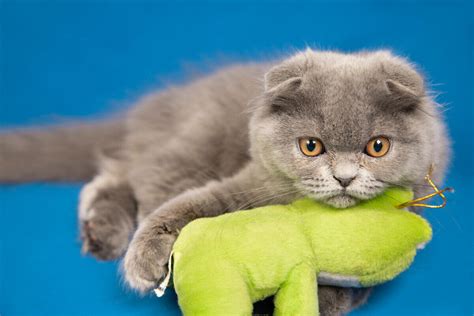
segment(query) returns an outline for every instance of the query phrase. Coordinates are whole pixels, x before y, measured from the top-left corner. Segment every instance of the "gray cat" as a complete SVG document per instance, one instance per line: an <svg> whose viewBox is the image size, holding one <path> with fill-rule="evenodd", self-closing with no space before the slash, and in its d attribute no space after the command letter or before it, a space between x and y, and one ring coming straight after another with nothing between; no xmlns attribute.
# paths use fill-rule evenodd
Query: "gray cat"
<svg viewBox="0 0 474 316"><path fill-rule="evenodd" d="M171 247L180 229L194 219L270 204L286 203L305 195L340 208L344 208L374 197L390 186L412 187L418 197L429 190L423 179L431 164L435 165L434 181L441 181L450 155L448 137L437 105L427 93L422 77L407 61L386 51L364 52L349 54L333 52L318 52L308 49L278 63L266 64L246 64L229 67L181 87L175 87L146 97L124 117L106 122L61 127L45 130L24 130L0 134L0 182L58 180L86 180L94 177L81 192L79 214L84 251L104 260L117 258L125 254L123 264L125 279L131 287L140 291L147 291L155 287L164 276ZM338 315L346 313L366 300L369 291L328 287L319 287L320 307L322 315Z"/></svg>

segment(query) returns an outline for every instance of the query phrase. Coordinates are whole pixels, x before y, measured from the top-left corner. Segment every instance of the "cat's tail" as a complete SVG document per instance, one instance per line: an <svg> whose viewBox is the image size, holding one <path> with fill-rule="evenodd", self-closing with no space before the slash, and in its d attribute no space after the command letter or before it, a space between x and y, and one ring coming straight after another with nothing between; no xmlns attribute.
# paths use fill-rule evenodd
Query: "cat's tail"
<svg viewBox="0 0 474 316"><path fill-rule="evenodd" d="M116 146L122 141L125 127L121 120L90 123L83 123L42 128L20 129L0 132L0 183L13 183L39 181L82 181L90 179L96 173L97 165L96 155L101 149L111 146Z"/></svg>

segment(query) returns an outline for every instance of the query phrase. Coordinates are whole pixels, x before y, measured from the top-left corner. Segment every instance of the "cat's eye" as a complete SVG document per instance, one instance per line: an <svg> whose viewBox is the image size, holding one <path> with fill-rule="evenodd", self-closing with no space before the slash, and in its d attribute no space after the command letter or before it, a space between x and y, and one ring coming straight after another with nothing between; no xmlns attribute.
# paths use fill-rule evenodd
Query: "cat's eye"
<svg viewBox="0 0 474 316"><path fill-rule="evenodd" d="M370 156L372 157L379 158L385 156L388 152L390 148L390 142L388 138L381 136L377 136L379 137L372 138L367 144L365 149L365 153Z"/></svg>
<svg viewBox="0 0 474 316"><path fill-rule="evenodd" d="M301 151L304 155L310 157L314 157L324 153L324 146L322 142L319 139L310 137L303 137L298 139L298 144Z"/></svg>

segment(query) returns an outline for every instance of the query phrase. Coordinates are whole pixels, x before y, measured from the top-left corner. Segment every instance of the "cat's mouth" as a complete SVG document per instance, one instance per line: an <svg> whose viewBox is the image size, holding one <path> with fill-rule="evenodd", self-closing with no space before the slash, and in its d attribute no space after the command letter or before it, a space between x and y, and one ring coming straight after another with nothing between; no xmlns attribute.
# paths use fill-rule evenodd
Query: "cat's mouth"
<svg viewBox="0 0 474 316"><path fill-rule="evenodd" d="M327 191L319 191L321 192L311 190L307 192L307 196L313 199L327 204L337 208L346 208L352 206L356 204L361 200L359 197L355 196L349 191L344 188L340 188L342 189Z"/></svg>
<svg viewBox="0 0 474 316"><path fill-rule="evenodd" d="M322 194L314 194L317 192L311 192L308 196L316 200L320 201L337 208L347 208L355 205L361 201L373 198L383 191L364 192L356 189L350 189L342 188L338 190L332 190L331 193L326 195Z"/></svg>
<svg viewBox="0 0 474 316"><path fill-rule="evenodd" d="M346 208L354 205L358 203L359 199L348 193L347 190L343 189L342 192L336 195L329 197L322 202L324 202L328 204L337 208Z"/></svg>
<svg viewBox="0 0 474 316"><path fill-rule="evenodd" d="M322 202L337 208L347 208L355 205L361 201L370 199L375 197L384 191L385 185L379 183L375 181L369 184L365 182L361 183L355 183L345 187L337 185L330 185L326 186L316 183L304 183L303 181L299 187L302 193L304 192L306 196L318 201Z"/></svg>

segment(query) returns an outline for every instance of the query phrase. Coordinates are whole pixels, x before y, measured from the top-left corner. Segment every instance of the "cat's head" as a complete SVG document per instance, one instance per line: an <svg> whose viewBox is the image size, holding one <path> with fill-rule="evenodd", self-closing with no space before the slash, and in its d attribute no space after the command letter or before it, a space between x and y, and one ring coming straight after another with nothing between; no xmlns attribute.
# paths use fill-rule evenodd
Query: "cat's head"
<svg viewBox="0 0 474 316"><path fill-rule="evenodd" d="M348 207L362 200L372 198L384 191L387 186L410 186L423 185L423 178L432 163L437 166L439 173L444 169L447 144L436 105L426 93L423 78L408 62L386 51L366 52L351 54L307 50L275 66L265 76L265 93L255 101L255 110L250 126L252 155L261 162L271 172L291 180L302 194L337 207Z"/></svg>

